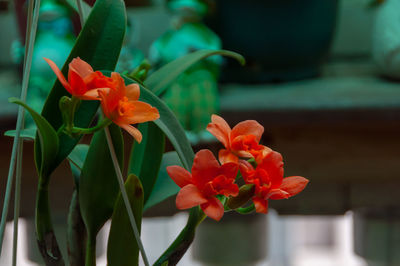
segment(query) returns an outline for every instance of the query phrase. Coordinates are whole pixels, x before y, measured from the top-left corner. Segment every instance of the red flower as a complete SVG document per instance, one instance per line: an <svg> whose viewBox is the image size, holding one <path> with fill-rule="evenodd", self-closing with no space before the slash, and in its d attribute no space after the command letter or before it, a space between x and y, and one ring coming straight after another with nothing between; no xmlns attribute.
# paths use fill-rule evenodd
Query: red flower
<svg viewBox="0 0 400 266"><path fill-rule="evenodd" d="M258 161L260 161L272 150L267 147L259 144L259 142L264 131L264 127L254 120L247 120L239 123L232 129L222 117L213 114L211 118L212 122L207 125L207 130L217 138L224 145L226 149L221 149L219 153L219 159L221 163L230 162L238 162L238 157L249 158L254 158Z"/></svg>
<svg viewBox="0 0 400 266"><path fill-rule="evenodd" d="M143 138L139 130L132 126L131 124L141 123L158 119L160 115L157 109L149 104L138 100L140 95L140 87L136 84L132 84L125 86L124 80L119 74L114 72L111 77L115 85L116 86L108 91L98 90L99 97L101 98L101 106L105 116L132 135L139 144Z"/></svg>
<svg viewBox="0 0 400 266"><path fill-rule="evenodd" d="M305 187L309 181L305 178L300 176L294 176L283 178L283 160L280 153L272 151L265 157L259 165L258 164L255 170L252 165L246 161L240 160L239 165L242 176L246 183L255 185L255 196L252 198L256 208L256 212L263 213L267 213L268 209L268 199L278 200L279 199L286 199L300 193Z"/></svg>
<svg viewBox="0 0 400 266"><path fill-rule="evenodd" d="M201 150L196 155L193 164L192 173L179 166L170 166L166 168L169 175L178 186L182 188L178 194L176 200L177 209L187 209L199 205L206 215L215 220L219 221L222 217L224 212L224 208L221 202L215 197L216 195L233 196L237 196L239 191L238 186L234 183L238 170L238 165L234 163L226 163L221 166L210 150Z"/></svg>
<svg viewBox="0 0 400 266"><path fill-rule="evenodd" d="M93 68L89 64L77 57L73 59L69 65L68 82L65 78L60 69L56 66L54 62L49 59L44 58L50 66L54 72L61 83L70 94L74 96L83 100L99 100L98 95L98 90L107 91L114 86L112 79L103 75L102 73L98 71L94 72Z"/></svg>

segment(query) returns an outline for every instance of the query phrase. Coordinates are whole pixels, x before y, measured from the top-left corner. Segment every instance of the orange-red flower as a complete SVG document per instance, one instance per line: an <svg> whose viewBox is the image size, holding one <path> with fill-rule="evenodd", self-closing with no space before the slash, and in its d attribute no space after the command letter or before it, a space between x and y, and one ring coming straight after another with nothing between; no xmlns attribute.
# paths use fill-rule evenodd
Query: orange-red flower
<svg viewBox="0 0 400 266"><path fill-rule="evenodd" d="M119 74L114 72L111 77L115 85L116 86L108 91L101 90L97 91L101 100L101 106L105 116L132 135L140 144L142 137L140 131L131 125L155 120L159 118L159 113L157 109L149 104L138 100L140 95L140 87L136 84L132 84L125 86L124 80Z"/></svg>
<svg viewBox="0 0 400 266"><path fill-rule="evenodd" d="M300 176L294 176L283 178L284 169L283 168L283 160L281 154L272 150L254 170L253 166L248 162L240 159L239 165L242 176L246 183L255 185L255 193L253 200L257 212L262 213L267 213L268 209L268 199L278 200L279 199L286 199L300 193L305 187L309 181L305 178Z"/></svg>
<svg viewBox="0 0 400 266"><path fill-rule="evenodd" d="M207 216L218 221L222 218L224 212L224 208L221 202L215 197L216 195L233 196L237 196L239 191L238 186L234 183L238 170L238 165L235 163L226 163L221 166L210 150L201 150L196 155L193 164L192 173L179 166L170 166L166 168L169 175L178 186L182 188L178 194L176 200L177 209L187 209L199 205Z"/></svg>
<svg viewBox="0 0 400 266"><path fill-rule="evenodd" d="M254 120L248 120L240 122L232 129L222 117L216 115L212 115L211 120L212 122L207 125L207 130L217 138L224 145L226 149L221 149L219 153L219 159L221 163L230 162L238 162L238 157L249 158L254 158L258 161L260 161L272 150L267 147L259 144L259 142L264 131L264 127Z"/></svg>
<svg viewBox="0 0 400 266"><path fill-rule="evenodd" d="M62 73L55 63L49 59L44 58L50 66L54 72L61 83L70 94L74 96L83 100L99 100L98 95L98 90L102 90L107 91L114 86L112 79L103 75L100 71L94 71L92 67L89 64L77 57L72 60L69 65L68 82Z"/></svg>

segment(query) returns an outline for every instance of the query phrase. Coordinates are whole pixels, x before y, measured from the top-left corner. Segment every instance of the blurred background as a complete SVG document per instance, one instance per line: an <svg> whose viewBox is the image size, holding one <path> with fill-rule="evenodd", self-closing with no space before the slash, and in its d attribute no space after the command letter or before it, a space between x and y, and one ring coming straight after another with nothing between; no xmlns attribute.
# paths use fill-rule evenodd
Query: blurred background
<svg viewBox="0 0 400 266"><path fill-rule="evenodd" d="M400 54L400 0L278 0L125 0L128 11L128 30L116 71L133 76L141 65L150 63L152 71L185 54L201 49L228 49L242 54L248 60L245 68L233 61L215 56L195 65L178 78L163 97L182 123L195 150L207 147L217 152L220 146L204 129L213 113L220 113L231 126L245 119L257 119L265 128L262 143L284 154L285 176L300 175L309 179L310 183L304 192L290 200L270 201L269 215L240 216L228 213L220 223L207 220L200 226L194 244L180 265L195 265L352 266L400 266L400 192ZM12 143L12 139L3 135L5 131L15 128L17 106L8 103L7 98L20 94L27 4L24 0L0 0L0 143L0 203L3 199ZM55 0L42 0L27 102L39 112L56 77L42 58L49 57L61 68L80 29L78 17L70 6L71 1ZM19 265L38 265L41 260L37 250L33 227L34 201L37 182L33 158L33 142L25 146L23 169ZM186 213L177 213L173 197L146 212L142 233L145 248L149 251L150 261L154 261L175 237L186 221ZM67 163L57 170L51 184L51 202L58 238L65 237L65 220L73 185ZM11 265L12 223L7 229L0 265ZM105 265L104 245L98 248L98 265ZM27 118L27 128L33 123ZM106 239L106 231L100 237Z"/></svg>

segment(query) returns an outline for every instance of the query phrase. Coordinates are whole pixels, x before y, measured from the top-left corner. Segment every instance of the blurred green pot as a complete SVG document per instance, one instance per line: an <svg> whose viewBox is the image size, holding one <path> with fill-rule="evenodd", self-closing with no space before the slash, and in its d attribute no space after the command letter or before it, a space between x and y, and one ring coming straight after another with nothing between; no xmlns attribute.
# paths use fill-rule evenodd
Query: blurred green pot
<svg viewBox="0 0 400 266"><path fill-rule="evenodd" d="M240 53L246 57L248 66L244 69L233 62L228 62L223 72L222 81L232 82L255 83L294 80L319 76L321 66L328 56L336 23L338 0L221 0L215 0L215 9L209 21L210 27L221 37L224 49L232 50Z"/></svg>

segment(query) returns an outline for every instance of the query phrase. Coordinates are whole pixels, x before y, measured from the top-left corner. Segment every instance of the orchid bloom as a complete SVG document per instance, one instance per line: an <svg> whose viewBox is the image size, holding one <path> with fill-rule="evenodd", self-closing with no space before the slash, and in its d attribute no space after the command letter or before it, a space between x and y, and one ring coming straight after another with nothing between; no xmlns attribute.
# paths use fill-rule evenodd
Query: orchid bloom
<svg viewBox="0 0 400 266"><path fill-rule="evenodd" d="M238 169L238 165L234 163L228 163L220 165L210 150L200 150L195 156L192 168L192 173L179 166L171 166L167 167L168 174L178 186L182 188L179 192L176 199L176 204L178 209L187 209L199 205L206 215L215 220L219 221L222 217L224 213L224 208L222 204L215 196L218 195L223 195L227 197L232 196L237 196L239 191L238 185L234 184Z"/></svg>
<svg viewBox="0 0 400 266"><path fill-rule="evenodd" d="M207 130L217 138L224 145L226 149L221 149L219 152L219 159L221 163L232 162L238 162L239 157L248 158L254 158L258 161L260 161L272 150L267 147L259 144L259 142L264 131L264 127L254 120L248 120L240 122L232 129L223 118L217 115L212 115L211 120L212 122L207 125Z"/></svg>
<svg viewBox="0 0 400 266"><path fill-rule="evenodd" d="M268 209L268 199L276 200L281 199L286 199L300 193L305 187L309 181L305 178L300 176L294 176L283 178L284 169L283 168L283 160L280 153L272 151L265 157L261 163L257 165L256 170L248 161L240 160L239 165L241 173L246 183L255 185L255 193L253 199L254 205L255 203L256 212L261 213L267 213Z"/></svg>
<svg viewBox="0 0 400 266"><path fill-rule="evenodd" d="M132 126L131 124L141 123L158 119L160 116L157 108L153 107L149 104L138 100L140 95L140 87L136 84L132 84L125 86L123 78L119 74L114 72L111 77L115 84L114 88L110 89L108 92L103 90L98 90L99 96L101 100L101 107L106 117L119 126L124 129L135 138L136 141L140 143L142 139L142 135L139 130Z"/></svg>
<svg viewBox="0 0 400 266"><path fill-rule="evenodd" d="M99 100L98 95L98 90L108 91L113 86L113 82L111 78L104 76L100 71L94 71L92 67L86 62L77 57L72 60L69 64L68 81L66 80L64 76L60 70L52 60L44 58L50 66L56 75L58 79L64 87L69 93L77 98L84 100Z"/></svg>

